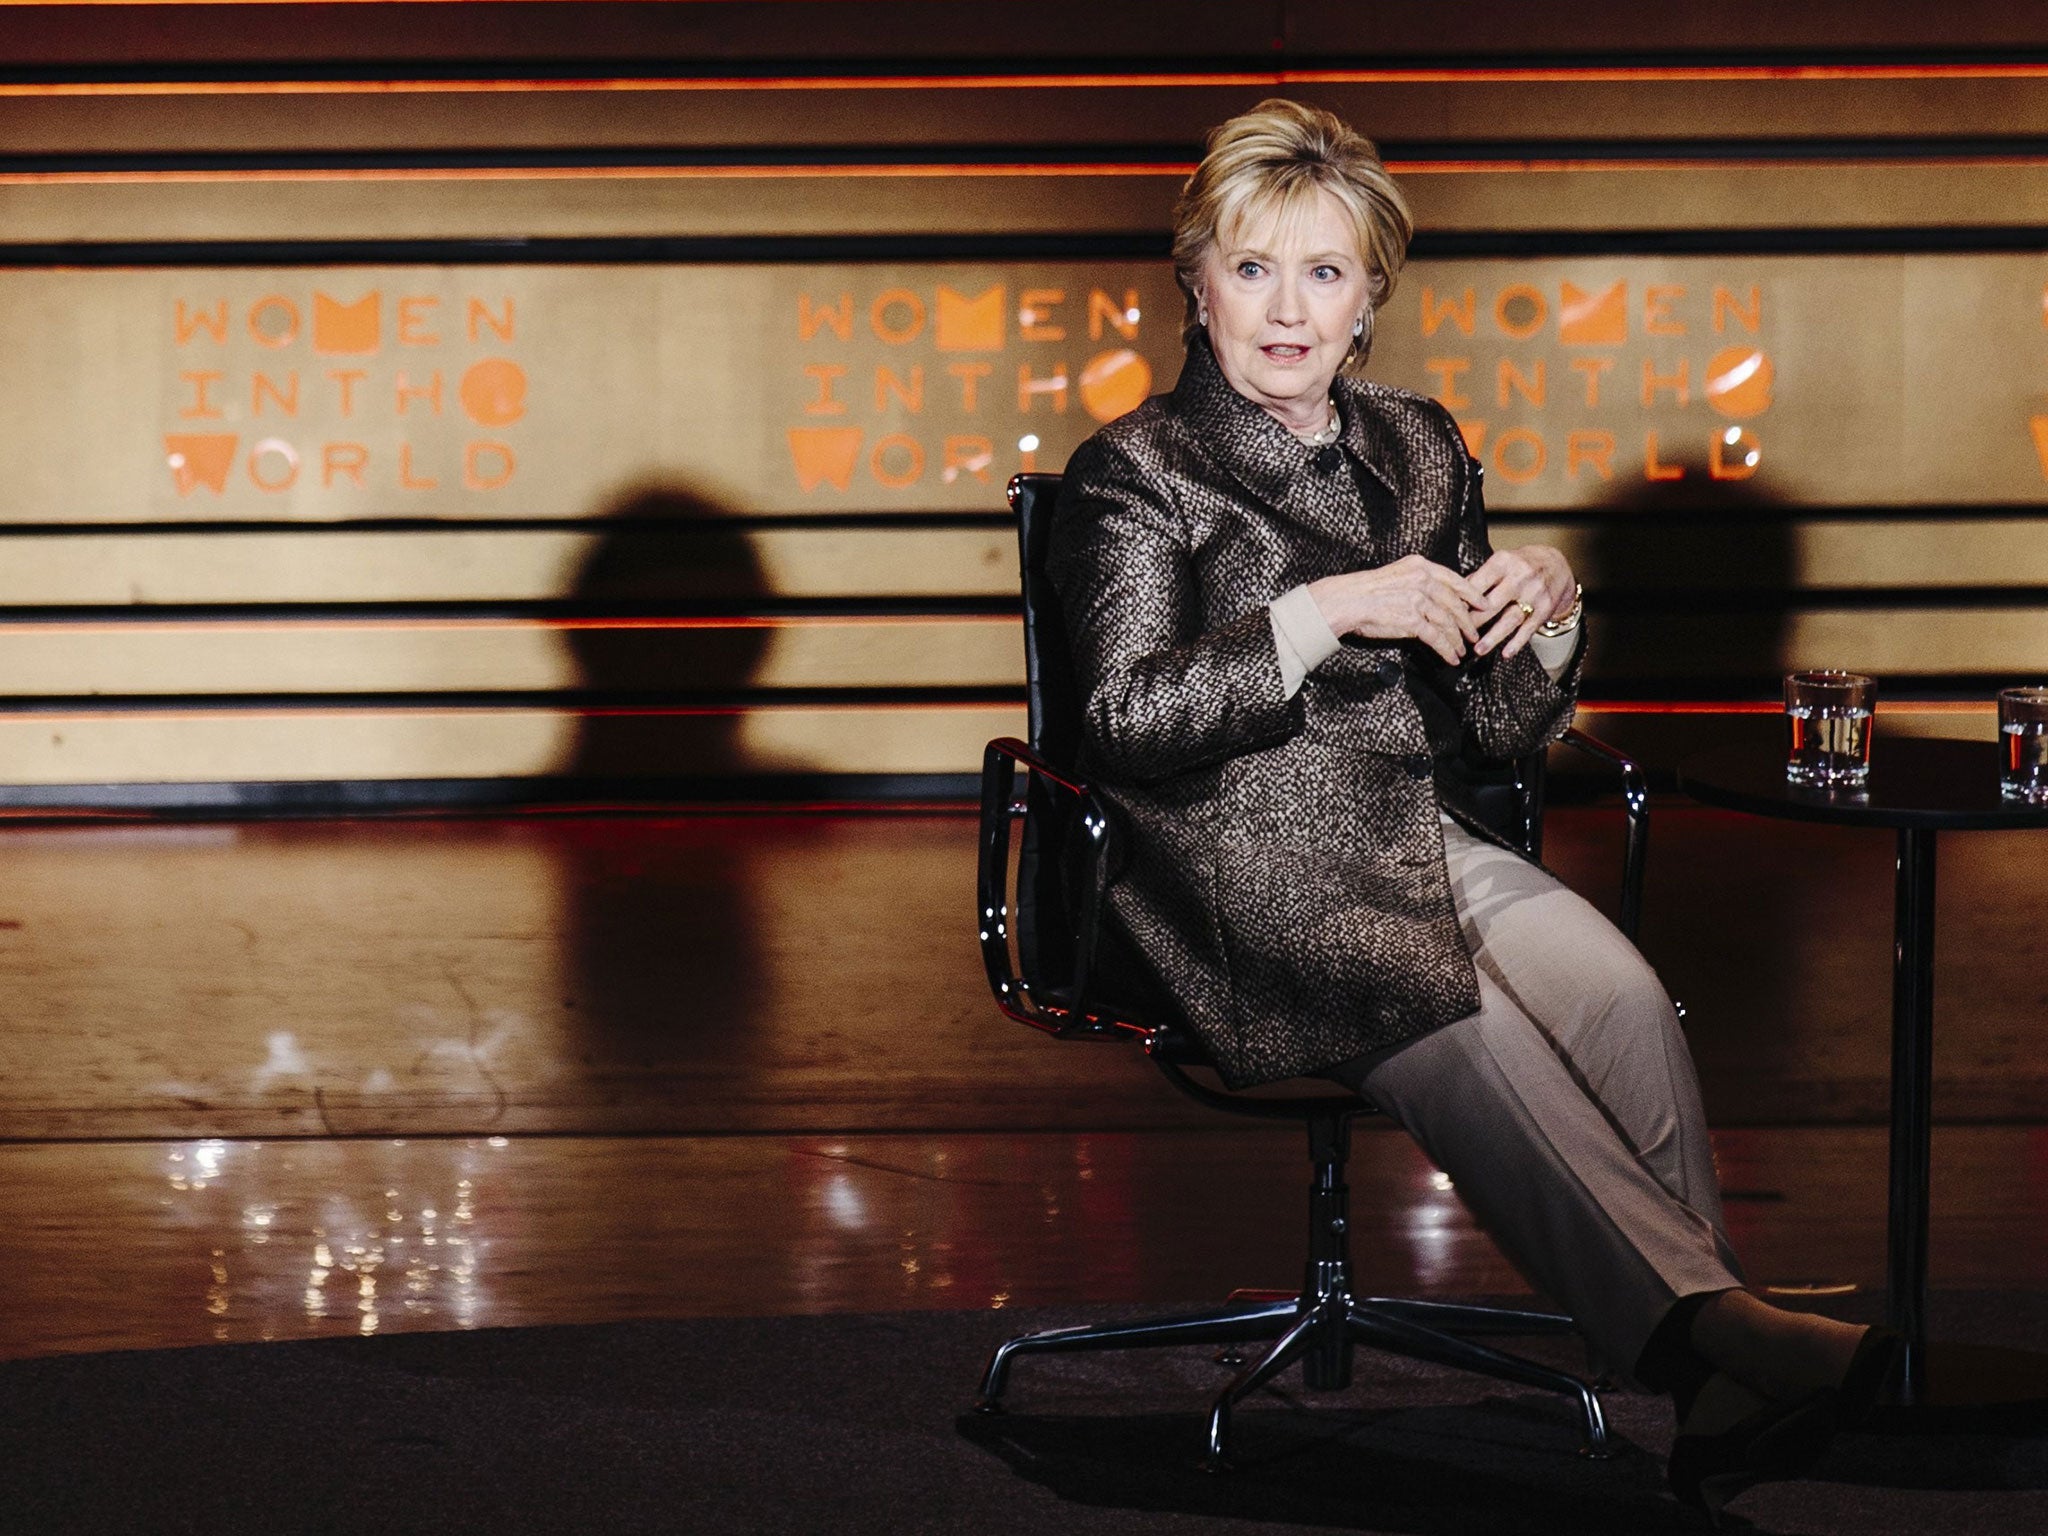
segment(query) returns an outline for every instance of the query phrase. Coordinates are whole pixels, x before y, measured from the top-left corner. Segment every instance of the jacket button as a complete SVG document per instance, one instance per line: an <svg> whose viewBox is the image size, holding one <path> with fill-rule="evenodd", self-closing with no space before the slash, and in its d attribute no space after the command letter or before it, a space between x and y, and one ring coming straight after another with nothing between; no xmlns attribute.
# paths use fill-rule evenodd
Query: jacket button
<svg viewBox="0 0 2048 1536"><path fill-rule="evenodd" d="M1412 754L1405 761L1406 770L1412 778L1419 780L1430 778L1432 766L1430 759L1425 754Z"/></svg>
<svg viewBox="0 0 2048 1536"><path fill-rule="evenodd" d="M1376 671L1380 681L1390 686L1399 681L1402 674L1402 669L1399 663L1391 659L1383 659L1377 664Z"/></svg>

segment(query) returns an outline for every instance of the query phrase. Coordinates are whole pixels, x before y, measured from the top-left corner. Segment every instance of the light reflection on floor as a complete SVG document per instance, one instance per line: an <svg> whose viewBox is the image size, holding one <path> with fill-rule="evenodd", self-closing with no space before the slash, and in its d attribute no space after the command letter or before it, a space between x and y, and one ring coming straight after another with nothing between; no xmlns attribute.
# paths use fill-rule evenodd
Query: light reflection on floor
<svg viewBox="0 0 2048 1536"><path fill-rule="evenodd" d="M347 1331L369 1336L389 1327L471 1328L490 1321L486 1287L489 1240L479 1235L478 1211L509 1140L495 1137L428 1143L422 1158L405 1140L348 1144L348 1155L336 1160L331 1144L234 1142L213 1138L158 1147L164 1193L157 1198L166 1226L211 1242L203 1308L217 1343ZM284 1292L295 1276L302 1286L295 1318Z"/></svg>
<svg viewBox="0 0 2048 1536"><path fill-rule="evenodd" d="M0 1145L0 1229L10 1233L0 1355L616 1319L1128 1302L1173 1305L1298 1284L1304 1252L1308 1164L1296 1132L1244 1131L681 1138L478 1138ZM1884 1133L1875 1127L1724 1131L1717 1138L1734 1237L1755 1281L1819 1299L1876 1283L1883 1267ZM1522 1287L1437 1174L1398 1133L1361 1132L1351 1164L1353 1255L1364 1290L1423 1295L1508 1294ZM1936 1131L1934 1283L1947 1286L2048 1284L2048 1131L1984 1126Z"/></svg>

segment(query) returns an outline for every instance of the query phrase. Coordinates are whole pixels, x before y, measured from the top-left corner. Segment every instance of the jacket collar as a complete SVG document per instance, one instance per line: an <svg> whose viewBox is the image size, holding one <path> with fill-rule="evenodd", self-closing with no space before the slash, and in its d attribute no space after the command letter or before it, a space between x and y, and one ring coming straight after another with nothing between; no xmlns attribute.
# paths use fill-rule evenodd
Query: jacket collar
<svg viewBox="0 0 2048 1536"><path fill-rule="evenodd" d="M1204 449L1260 500L1277 505L1290 485L1307 472L1317 450L1304 445L1261 407L1238 392L1226 381L1205 337L1198 336L1189 343L1185 365L1171 397L1175 408L1193 426ZM1399 462L1390 434L1371 402L1373 385L1340 377L1332 387L1345 423L1338 442L1399 500L1400 486L1391 466Z"/></svg>

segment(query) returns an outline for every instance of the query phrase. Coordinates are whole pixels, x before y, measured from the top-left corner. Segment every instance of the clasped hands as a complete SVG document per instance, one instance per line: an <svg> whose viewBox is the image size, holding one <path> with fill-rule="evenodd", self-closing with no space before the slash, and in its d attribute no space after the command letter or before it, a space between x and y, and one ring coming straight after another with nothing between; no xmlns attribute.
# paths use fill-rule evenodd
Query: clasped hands
<svg viewBox="0 0 2048 1536"><path fill-rule="evenodd" d="M1453 666L1470 653L1514 656L1546 621L1570 608L1577 587L1564 554L1549 546L1527 545L1497 552L1467 576L1418 555L1408 555L1387 565L1342 573L1308 583L1308 589L1334 633L1378 640L1417 639Z"/></svg>

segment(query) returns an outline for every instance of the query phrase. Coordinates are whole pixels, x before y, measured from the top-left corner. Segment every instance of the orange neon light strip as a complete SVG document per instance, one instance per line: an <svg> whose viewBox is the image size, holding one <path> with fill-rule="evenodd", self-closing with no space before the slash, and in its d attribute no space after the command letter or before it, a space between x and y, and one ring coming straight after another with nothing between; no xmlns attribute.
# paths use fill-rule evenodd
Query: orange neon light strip
<svg viewBox="0 0 2048 1536"><path fill-rule="evenodd" d="M1680 83L1935 80L2019 80L2048 78L2048 62L1975 62L1967 63L1732 65L1417 67L1147 73L1121 72L990 75L936 74L810 76L506 78L349 80L93 81L0 84L0 96L89 96L327 94L431 94L497 92L645 92L1179 89L1323 85ZM245 3L279 3L283 0L241 0ZM111 0L142 5L151 0Z"/></svg>
<svg viewBox="0 0 2048 1536"><path fill-rule="evenodd" d="M784 703L766 699L744 705L616 705L579 707L566 700L559 704L492 705L396 704L272 707L257 703L242 707L97 709L55 710L0 708L0 726L53 721L179 720L246 720L254 716L270 719L367 719L385 716L571 715L580 717L687 716L735 717L764 712L898 713L909 711L1023 715L1024 703L925 701L888 703Z"/></svg>
<svg viewBox="0 0 2048 1536"><path fill-rule="evenodd" d="M62 9L97 6L114 6L163 5L167 3L202 4L208 6L303 3L303 0L0 0L0 6L34 6L47 9ZM320 0L324 4L347 3L380 4L396 3L396 0ZM670 0L670 3L726 3L726 0ZM478 0L433 0L440 4L478 3ZM607 3L607 0L582 0L582 3ZM494 3L506 3L506 0L494 0Z"/></svg>
<svg viewBox="0 0 2048 1536"><path fill-rule="evenodd" d="M1019 622L1016 615L999 612L950 614L621 617L573 618L456 617L436 618L313 616L301 619L151 619L144 610L135 619L70 621L46 620L0 623L0 647L17 635L252 633L319 635L336 632L534 631L699 630L937 626L998 623L1009 627Z"/></svg>
<svg viewBox="0 0 2048 1536"><path fill-rule="evenodd" d="M0 707L0 724L47 720L190 719L246 719L253 713L275 718L326 718L432 714L459 716L518 713L569 714L592 716L633 715L736 716L765 711L897 712L901 711L1008 712L1024 709L1024 704L995 701L806 702L788 703L765 697L758 702L740 705L621 705L578 707L573 704L467 705L380 703L369 707L317 706L182 709L164 708L45 710ZM1783 711L1777 700L1689 701L1581 701L1580 713L1622 715L1775 715ZM1879 701L1879 714L1989 715L1995 711L1995 700ZM16 703L30 702L33 696L25 696Z"/></svg>
<svg viewBox="0 0 2048 1536"><path fill-rule="evenodd" d="M1187 177L1194 169L1193 163L1003 164L764 165L744 166L374 167L0 172L0 186L17 185L308 182L639 180L729 180L854 178L911 179L958 179L964 177Z"/></svg>
<svg viewBox="0 0 2048 1536"><path fill-rule="evenodd" d="M1185 178L1195 170L1193 162L1082 163L1054 162L1039 164L1003 163L800 164L775 165L343 167L77 170L0 172L0 186L236 183L634 181L677 180L747 181L751 180L1033 178ZM2048 154L2003 155L1860 157L1849 160L1820 157L1523 158L1385 161L1390 171L1409 176L1710 172L1769 169L1837 171L1852 168L2040 169L2048 166Z"/></svg>
<svg viewBox="0 0 2048 1536"><path fill-rule="evenodd" d="M1805 156L1792 157L1723 155L1714 157L1557 158L1406 160L1390 156L1385 162L1388 169L1406 175L1442 175L1524 173L1552 174L1601 171L1654 172L1779 168L1840 170L1859 165L1889 168L1904 166L1955 168L2034 167L2048 165L2048 155L2014 155L1858 156L1851 159Z"/></svg>

